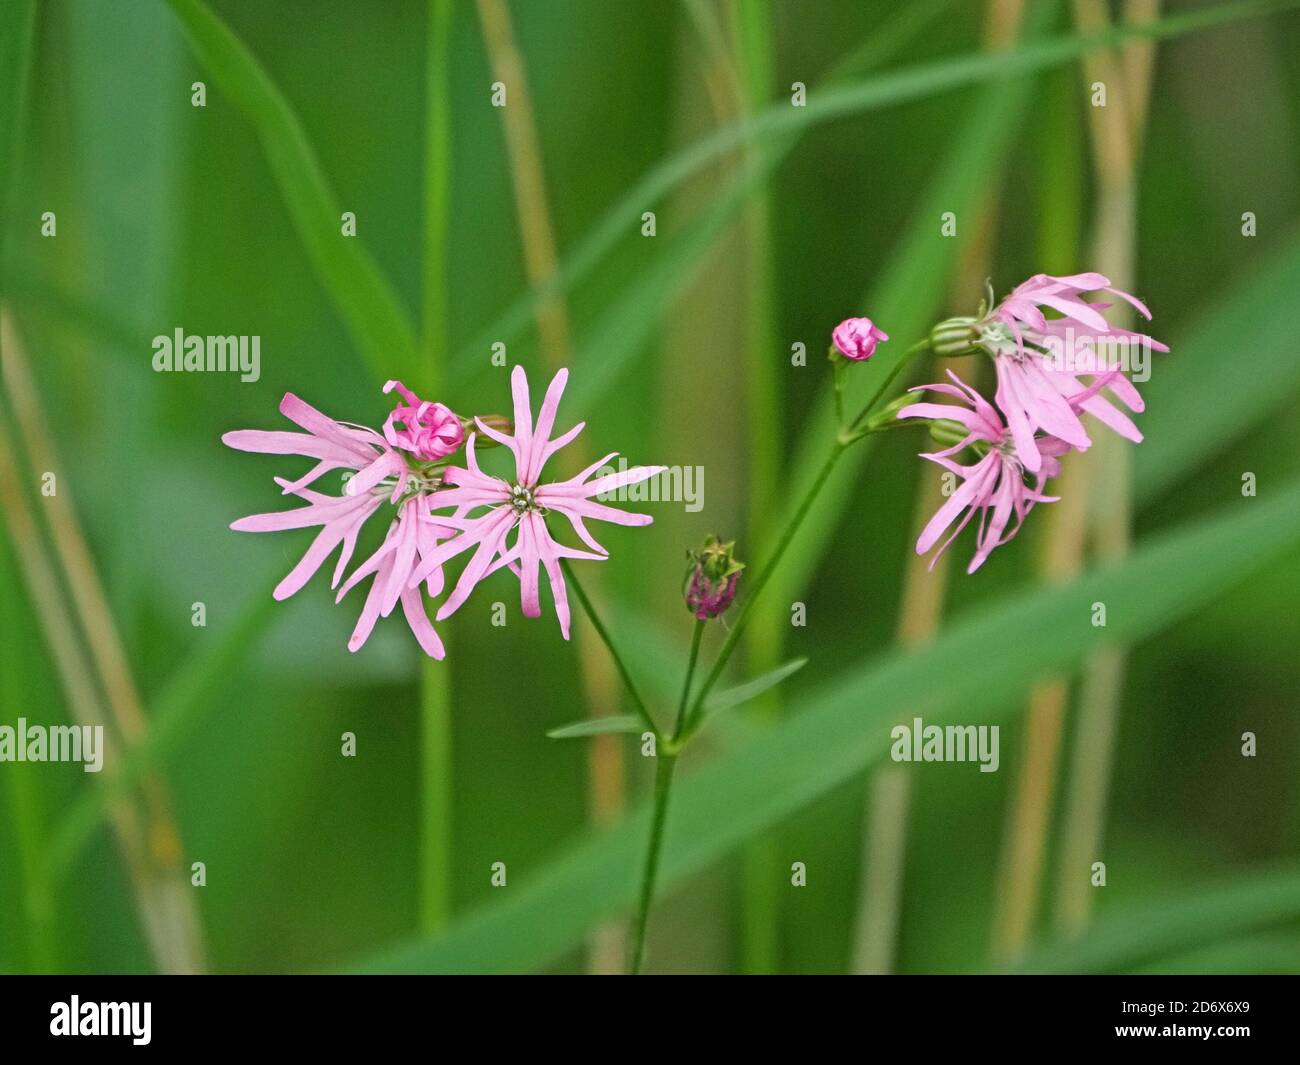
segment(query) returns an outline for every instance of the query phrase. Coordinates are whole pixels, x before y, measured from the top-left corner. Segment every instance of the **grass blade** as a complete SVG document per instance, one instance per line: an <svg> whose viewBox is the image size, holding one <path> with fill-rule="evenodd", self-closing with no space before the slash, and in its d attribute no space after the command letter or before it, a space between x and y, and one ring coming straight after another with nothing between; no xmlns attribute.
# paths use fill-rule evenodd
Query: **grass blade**
<svg viewBox="0 0 1300 1065"><path fill-rule="evenodd" d="M959 225L956 238L936 239L937 222L943 211L954 211L958 219L974 217L993 178L1004 162L1029 100L1032 83L1024 80L991 84L977 97L947 158L936 167L936 173L885 273L873 284L860 310L885 326L897 342L878 351L866 373L848 376L852 387L846 390L847 409L856 409L875 388L913 337L923 334L941 313L946 288L975 230L972 225ZM871 439L845 456L801 528L783 569L773 581L769 602L788 602L798 598L797 589L806 586L828 547L838 520L852 492L860 486L860 472L876 442ZM834 407L830 385L825 386L791 468L794 472L816 470L825 441L834 431ZM1056 4L1035 5L1023 29L1029 42L1042 33L1055 15ZM794 475L803 483L793 487L788 498L800 499L811 475Z"/></svg>
<svg viewBox="0 0 1300 1065"><path fill-rule="evenodd" d="M546 731L547 738L558 739L579 738L599 735L636 732L645 726L637 715L615 715L581 720Z"/></svg>
<svg viewBox="0 0 1300 1065"><path fill-rule="evenodd" d="M721 129L664 160L634 185L561 263L554 280L523 295L458 353L452 366L453 383L462 385L483 369L482 354L494 340L516 340L533 320L535 305L548 302L569 291L603 260L608 251L635 231L634 224L644 210L663 199L706 166L748 142L758 143L787 133L798 133L831 121L981 83L1000 80L1067 63L1088 52L1117 45L1131 39L1165 39L1244 19L1258 17L1296 7L1300 0L1245 0L1208 9L1178 14L1141 27L1117 26L1096 34L1066 34L994 54L975 52L862 79L813 93L804 108L792 108L784 103Z"/></svg>
<svg viewBox="0 0 1300 1065"><path fill-rule="evenodd" d="M1135 495L1149 500L1188 475L1212 455L1290 401L1300 387L1300 360L1295 357L1294 333L1287 314L1277 313L1300 289L1300 234L1294 234L1227 297L1217 301L1205 317L1183 333L1167 355L1154 354L1151 379L1143 388L1147 409L1140 422L1146 439L1134 456Z"/></svg>
<svg viewBox="0 0 1300 1065"><path fill-rule="evenodd" d="M1269 499L1149 542L1121 565L1088 574L1067 586L1026 592L955 625L926 647L863 665L808 699L802 712L680 780L675 822L664 851L662 873L665 885L698 871L753 835L861 771L888 751L890 726L924 697L928 723L994 722L1020 710L1018 697L1036 677L1075 666L1103 642L1131 643L1198 608L1300 540L1300 483L1297 479ZM378 971L467 971L528 969L542 965L580 940L591 923L614 916L632 904L636 888L636 862L649 820L645 804L618 826L572 846L502 902L482 908L437 940L408 944L359 966ZM1107 602L1110 626L1104 629L1091 626L1091 603ZM1016 656L989 654L990 642L1018 648Z"/></svg>
<svg viewBox="0 0 1300 1065"><path fill-rule="evenodd" d="M809 660L803 656L790 661L749 681L724 690L710 697L705 704L704 710L706 714L738 706L757 698L773 688L805 666Z"/></svg>
<svg viewBox="0 0 1300 1065"><path fill-rule="evenodd" d="M194 53L216 83L240 108L254 128L304 246L321 281L336 306L360 355L380 382L395 374L411 382L422 381L413 326L389 283L357 237L342 236L340 205L299 120L285 96L247 47L202 0L166 0L179 19Z"/></svg>
<svg viewBox="0 0 1300 1065"><path fill-rule="evenodd" d="M1015 971L1031 973L1104 973L1131 968L1159 958L1282 921L1300 918L1300 869L1295 866L1235 877L1229 884L1199 890L1178 899L1157 899L1146 905L1128 907L1121 913L1094 921L1085 937L1049 946L1031 955Z"/></svg>
<svg viewBox="0 0 1300 1065"><path fill-rule="evenodd" d="M125 752L116 771L104 774L99 786L86 789L63 818L49 845L49 861L57 876L65 875L72 867L83 847L109 812L113 802L128 796L144 774L160 768L182 745L202 719L203 714L219 704L217 699L232 672L262 637L276 606L267 584L261 584L237 619L216 640L208 640L184 662L152 705L150 727L144 738Z"/></svg>

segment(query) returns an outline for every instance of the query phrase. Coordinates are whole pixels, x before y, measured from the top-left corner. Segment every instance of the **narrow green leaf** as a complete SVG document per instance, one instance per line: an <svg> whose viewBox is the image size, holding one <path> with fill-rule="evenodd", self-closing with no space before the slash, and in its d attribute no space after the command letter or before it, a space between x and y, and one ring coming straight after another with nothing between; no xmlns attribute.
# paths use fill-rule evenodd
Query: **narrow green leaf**
<svg viewBox="0 0 1300 1065"><path fill-rule="evenodd" d="M752 146L754 157L680 231L658 244L652 262L624 287L623 292L584 334L571 362L583 372L575 374L567 399L575 410L591 409L617 381L651 337L665 311L701 269L710 249L752 196L761 190L799 141L803 131L798 129ZM930 0L901 9L869 44L839 64L828 80L833 84L847 80L851 74L884 61L903 45L933 17L939 5ZM575 264L594 264L616 241L622 230L601 224L571 256ZM532 296L526 295L518 305L520 326L531 320ZM588 248L597 239L599 248Z"/></svg>
<svg viewBox="0 0 1300 1065"><path fill-rule="evenodd" d="M1105 915L1092 924L1084 937L1044 948L1017 965L1017 971L1031 973L1102 973L1128 969L1150 961L1285 920L1300 918L1300 867L1293 867L1236 875L1231 882L1172 899L1161 898L1144 905L1130 907L1113 916Z"/></svg>
<svg viewBox="0 0 1300 1065"><path fill-rule="evenodd" d="M1295 233L1190 328L1181 329L1168 354L1152 353L1151 379L1143 388L1146 410L1138 421L1146 438L1135 454L1135 494L1149 499L1187 475L1236 438L1293 400L1300 385L1300 359L1296 355L1294 331L1287 313L1279 313L1300 289L1300 233Z"/></svg>
<svg viewBox="0 0 1300 1065"><path fill-rule="evenodd" d="M0 251L2 251L8 222L8 211L11 186L17 171L28 78L33 50L35 7L33 0L1 0L0 5ZM0 255L0 267L4 257Z"/></svg>
<svg viewBox="0 0 1300 1065"><path fill-rule="evenodd" d="M22 912L27 926L27 972L54 972L59 965L59 947L56 928L57 894L44 857L49 821L50 794L45 775L31 772L32 766L6 767L4 792L12 816L14 865L20 872ZM5 262L4 247L8 229L11 188L18 170L35 36L35 4L30 0L0 0L0 267ZM25 645L34 625L25 596L19 592L18 572L7 528L0 522L0 586L6 590L0 605L0 644L5 648L0 660L0 704L12 707L23 706L33 678L24 675L31 649ZM10 278L0 276L0 296L10 296ZM14 967L18 959L10 957L7 964Z"/></svg>
<svg viewBox="0 0 1300 1065"><path fill-rule="evenodd" d="M648 269L641 272L583 339L573 357L576 372L567 397L574 411L590 410L621 375L648 340L674 297L687 285L721 232L794 147L805 127L797 125L782 136L763 141L755 134L757 157L674 241ZM891 319L904 334L913 324L902 322L903 307L911 307L910 319L920 323L940 305L942 288L933 281L953 268L965 244L965 229L960 240L933 240L935 221L941 210L956 210L962 217L983 193L1016 128L1031 85L1015 82L989 85L973 109L950 158L922 206L917 210L903 251L893 259L879 298L867 305L897 306L900 314ZM842 468L802 534L810 545L827 543L853 478ZM828 439L832 430L829 391L821 404L823 416L816 426L827 435L804 434L803 441ZM785 589L801 585L808 576L795 565L786 566ZM1048 2L1036 8L1035 17L1042 27L1049 21L1054 5ZM866 442L843 466L861 463L873 441ZM804 110L781 105L781 113ZM776 600L790 597L783 591L773 594ZM796 461L794 469L807 468Z"/></svg>
<svg viewBox="0 0 1300 1065"><path fill-rule="evenodd" d="M276 605L268 584L259 583L240 614L228 628L207 640L184 661L152 705L149 731L141 743L127 752L120 766L97 775L96 786L85 789L62 821L50 842L49 861L56 874L66 873L107 812L112 800L126 795L144 773L159 766L181 746L208 710L220 704L215 697L224 687L231 673L263 634Z"/></svg>
<svg viewBox="0 0 1300 1065"><path fill-rule="evenodd" d="M955 238L935 238L942 212L953 211L958 219L972 219L1007 160L1035 84L1028 79L1016 79L985 86L971 106L946 156L936 164L931 182L913 214L900 243L881 275L874 280L860 308L845 308L845 314L862 312L881 324L893 337L860 372L848 374L846 409L857 410L916 337L923 336L942 313L951 277L975 232L974 224L959 224ZM877 441L871 436L845 454L807 517L768 593L770 604L799 599L797 589L806 586L830 546L838 521L852 495L861 490L861 471ZM787 498L795 502L803 498L811 473L817 469L835 429L833 390L829 380L823 387L790 468L793 484ZM1025 33L1031 40L1021 48L1035 49L1032 38L1048 28L1058 5L1046 2L1032 8Z"/></svg>
<svg viewBox="0 0 1300 1065"><path fill-rule="evenodd" d="M640 718L634 715L612 715L604 717L585 719L546 731L546 737L554 739L576 738L615 733L634 733L645 726Z"/></svg>
<svg viewBox="0 0 1300 1065"><path fill-rule="evenodd" d="M1130 645L1201 606L1300 541L1300 479L1274 494L1145 544L1122 564L1086 574L1067 586L1034 588L957 622L928 645L862 665L808 697L801 712L680 779L660 872L665 885L696 873L753 835L865 769L889 750L891 726L923 700L927 724L996 723L1021 712L1023 693L1038 677L1071 669L1106 641ZM409 943L358 967L377 971L510 971L538 967L579 942L593 924L624 912L633 902L650 813L644 802L618 826L585 837L499 901L483 906L439 939ZM1108 604L1108 626L1091 625L1093 602Z"/></svg>
<svg viewBox="0 0 1300 1065"><path fill-rule="evenodd" d="M464 384L483 363L481 356L493 340L516 340L534 319L534 306L567 293L600 263L611 248L635 231L635 222L648 205L657 203L711 163L748 142L759 142L788 133L797 133L834 120L984 82L996 81L1067 63L1089 52L1137 38L1158 40L1194 32L1236 20L1258 17L1295 7L1300 0L1246 0L1203 10L1182 13L1142 25L1119 24L1096 34L1067 34L992 53L982 51L914 66L813 92L805 107L793 108L783 103L706 136L659 163L618 201L596 226L562 261L553 281L521 296L457 355L451 368L455 384ZM1048 4L1037 4L1031 12L1037 18Z"/></svg>
<svg viewBox="0 0 1300 1065"><path fill-rule="evenodd" d="M179 18L195 54L219 87L237 104L254 127L306 251L359 351L379 381L398 375L412 381L421 380L415 336L407 315L384 275L357 237L342 236L340 206L297 115L274 81L246 46L202 0L166 0Z"/></svg>
<svg viewBox="0 0 1300 1065"><path fill-rule="evenodd" d="M593 410L602 396L615 386L618 380L652 336L666 307L681 292L704 262L705 255L751 193L763 183L774 168L776 160L769 157L732 184L729 193L696 218L687 229L669 238L668 247L620 296L585 335L573 356L573 365L582 369L574 375L565 395L571 411L578 412Z"/></svg>
<svg viewBox="0 0 1300 1065"><path fill-rule="evenodd" d="M1165 956L1151 962L1126 970L1135 974L1154 975L1273 974L1295 974L1300 971L1300 939L1291 931L1267 931L1258 934L1196 947L1191 950Z"/></svg>
<svg viewBox="0 0 1300 1065"><path fill-rule="evenodd" d="M705 704L704 709L705 714L709 714L741 705L760 696L803 668L809 660L804 656L789 661L749 681L724 690L710 697Z"/></svg>

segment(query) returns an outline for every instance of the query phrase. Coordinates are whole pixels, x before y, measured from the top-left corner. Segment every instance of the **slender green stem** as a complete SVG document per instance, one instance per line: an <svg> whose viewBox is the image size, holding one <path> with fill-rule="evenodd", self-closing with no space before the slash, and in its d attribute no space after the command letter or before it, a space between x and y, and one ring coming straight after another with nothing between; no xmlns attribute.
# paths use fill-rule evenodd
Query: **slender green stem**
<svg viewBox="0 0 1300 1065"><path fill-rule="evenodd" d="M667 750L659 750L656 754L656 768L652 818L649 842L646 856L630 962L630 972L635 975L640 973L643 962L649 914L653 898L663 840L673 776L677 757L675 753Z"/></svg>
<svg viewBox="0 0 1300 1065"><path fill-rule="evenodd" d="M833 389L836 432L842 432L846 427L844 421L844 412L843 393L845 369L844 360L836 357L832 360L833 374Z"/></svg>
<svg viewBox="0 0 1300 1065"><path fill-rule="evenodd" d="M839 433L812 484L782 533L773 555L748 589L744 604L717 657L688 712L685 737L692 735L698 724L704 701L720 677L743 632L761 592L770 580L844 451L854 442L866 434L860 430L864 421L892 384L917 354L930 348L927 338L909 347L853 421L849 431Z"/></svg>
<svg viewBox="0 0 1300 1065"><path fill-rule="evenodd" d="M426 371L441 379L441 361L445 357L447 308L447 248L450 217L450 113L450 30L452 14L452 0L429 0L427 22L428 58L426 74L425 176L424 190L424 252L422 278L422 345L424 349Z"/></svg>
<svg viewBox="0 0 1300 1065"><path fill-rule="evenodd" d="M444 663L426 659L422 667L420 698L421 735L420 784L421 849L419 856L419 921L421 930L427 933L439 932L449 923L452 909L452 892L453 746L451 685Z"/></svg>
<svg viewBox="0 0 1300 1065"><path fill-rule="evenodd" d="M681 737L686 720L686 714L691 686L695 672L706 621L697 617L693 630L686 674L682 692L678 707L672 738L672 743L676 744Z"/></svg>
<svg viewBox="0 0 1300 1065"><path fill-rule="evenodd" d="M44 793L32 766L14 766L5 771L13 814L16 858L21 875L23 908L27 921L27 966L32 973L54 973L59 959L55 927L55 894L47 856L48 836L44 822ZM22 671L31 654L24 642L31 626L22 592L18 592L18 569L10 552L8 530L0 520L0 587L6 590L0 605L0 638L5 650L0 660L0 703L6 706L23 706L27 697ZM19 61L5 72L5 94L14 105L0 122L0 155L8 165L14 161L26 111L27 79L30 68L37 5L25 4L15 13L7 13L11 24L5 28L10 37L5 53ZM0 212L8 205L12 166L5 166L4 180L0 182ZM9 278L0 277L0 288L8 296ZM5 232L0 228L0 244Z"/></svg>
<svg viewBox="0 0 1300 1065"><path fill-rule="evenodd" d="M653 902L655 884L663 843L673 776L679 744L685 724L690 691L696 668L706 622L697 618L694 625L686 672L671 739L656 748L656 767L651 830L647 848L630 962L630 973L638 974L642 967L650 909Z"/></svg>
<svg viewBox="0 0 1300 1065"><path fill-rule="evenodd" d="M428 52L425 89L426 103L421 345L423 370L431 395L438 396L443 385L442 361L446 351L447 251L450 191L450 116L449 39L452 6L450 0L429 0L427 30ZM420 848L418 862L418 913L420 928L427 933L439 931L448 924L452 910L453 758L452 701L451 675L446 662L424 661L420 681Z"/></svg>
<svg viewBox="0 0 1300 1065"><path fill-rule="evenodd" d="M589 620L607 649L633 702L635 710L658 741L660 737L659 730L631 676L623 659L613 642L606 627L600 618L591 601L574 575L567 561L560 560L568 584L572 589Z"/></svg>
<svg viewBox="0 0 1300 1065"><path fill-rule="evenodd" d="M693 634L684 687L671 740L656 750L657 759L651 828L643 875L630 967L632 974L640 973L644 956L645 938L663 842L672 781L677 754L698 728L705 699L719 678L742 635L755 603L772 576L845 450L865 433L854 434L892 383L915 355L929 348L928 340L914 345L906 351L864 407L847 432L841 427L822 466L783 532L772 556L748 589L745 602L698 694L691 700L690 689L696 667L704 623L698 620ZM576 582L575 591L613 656L629 687L635 693L621 660Z"/></svg>
<svg viewBox="0 0 1300 1065"><path fill-rule="evenodd" d="M605 625L566 561L561 560L566 581L611 656L638 713L655 738L656 769L651 834L647 851L630 965L631 973L639 972L643 961L646 931L664 833L671 782L676 759L676 742L685 722L685 710L694 673L705 622L697 620L692 642L684 686L672 739L666 742L649 711Z"/></svg>
<svg viewBox="0 0 1300 1065"><path fill-rule="evenodd" d="M929 350L930 346L929 339L927 338L914 344L905 351L894 367L886 376L877 390L866 403L852 423L851 430L861 429L863 423L871 411L902 372L918 354Z"/></svg>
<svg viewBox="0 0 1300 1065"><path fill-rule="evenodd" d="M848 445L837 438L807 493L784 530L772 556L746 591L747 595L738 617L728 634L713 665L692 702L687 715L686 737L693 734L705 699L720 677L743 632L753 608L763 589L770 580L816 499Z"/></svg>

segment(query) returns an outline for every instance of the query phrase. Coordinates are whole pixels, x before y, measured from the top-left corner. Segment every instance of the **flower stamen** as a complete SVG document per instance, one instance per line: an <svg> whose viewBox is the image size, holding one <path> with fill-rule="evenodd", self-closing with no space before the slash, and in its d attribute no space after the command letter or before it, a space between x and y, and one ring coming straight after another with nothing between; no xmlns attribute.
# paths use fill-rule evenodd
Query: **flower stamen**
<svg viewBox="0 0 1300 1065"><path fill-rule="evenodd" d="M535 494L535 488L523 485L517 484L510 487L508 504L519 514L531 512L539 512L541 508L537 504Z"/></svg>

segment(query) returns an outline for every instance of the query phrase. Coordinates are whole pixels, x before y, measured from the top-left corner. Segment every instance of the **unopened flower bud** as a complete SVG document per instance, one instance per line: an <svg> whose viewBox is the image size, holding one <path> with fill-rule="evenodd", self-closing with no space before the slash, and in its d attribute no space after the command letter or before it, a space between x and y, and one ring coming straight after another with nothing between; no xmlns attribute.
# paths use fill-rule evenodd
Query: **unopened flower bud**
<svg viewBox="0 0 1300 1065"><path fill-rule="evenodd" d="M954 446L971 436L969 430L958 422L946 419L935 419L930 421L929 428L929 435L937 443L946 447Z"/></svg>
<svg viewBox="0 0 1300 1065"><path fill-rule="evenodd" d="M953 357L971 354L978 350L976 344L979 334L976 324L976 319L968 317L954 317L939 323L931 330L929 338L930 346L935 355L946 357Z"/></svg>
<svg viewBox="0 0 1300 1065"><path fill-rule="evenodd" d="M405 450L417 459L427 461L441 459L457 451L464 441L464 431L460 417L442 404L422 400L398 381L390 380L384 386L384 393L397 389L405 402L394 408L384 423L383 430L385 438L391 446Z"/></svg>
<svg viewBox="0 0 1300 1065"><path fill-rule="evenodd" d="M897 420L899 412L906 407L916 403L916 397L910 392L904 392L874 413L866 420L866 428L871 431L876 431L888 427Z"/></svg>
<svg viewBox="0 0 1300 1065"><path fill-rule="evenodd" d="M687 607L699 621L717 617L728 609L735 597L738 578L745 565L734 558L734 542L723 543L710 534L699 551L687 551L690 564L686 574L683 592Z"/></svg>
<svg viewBox="0 0 1300 1065"><path fill-rule="evenodd" d="M874 354L878 343L889 339L888 335L878 328L869 318L860 317L845 320L836 327L832 336L834 347L843 357L853 361L867 361Z"/></svg>

